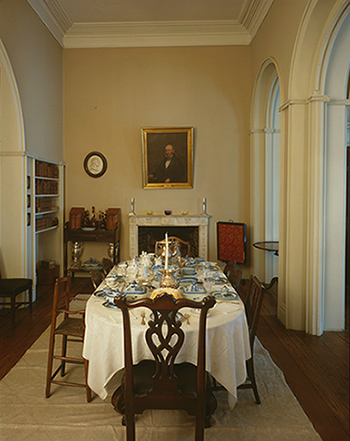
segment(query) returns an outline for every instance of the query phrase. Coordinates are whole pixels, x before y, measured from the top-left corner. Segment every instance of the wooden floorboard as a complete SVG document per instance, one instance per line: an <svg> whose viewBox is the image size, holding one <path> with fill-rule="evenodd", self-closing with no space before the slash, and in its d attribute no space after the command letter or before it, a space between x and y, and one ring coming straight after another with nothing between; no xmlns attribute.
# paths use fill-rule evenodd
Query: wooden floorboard
<svg viewBox="0 0 350 441"><path fill-rule="evenodd" d="M305 412L324 441L349 441L349 330L341 332L326 332L320 337L309 335L299 331L286 330L276 316L277 304L275 292L266 292L257 333L259 339L263 345L269 352L273 360L283 372L289 386L302 406ZM243 298L247 285L242 284L241 290Z"/></svg>
<svg viewBox="0 0 350 441"><path fill-rule="evenodd" d="M339 332L326 332L321 337L311 336L299 331L286 330L276 317L276 292L266 292L257 335L262 344L269 352L273 360L282 371L288 384L321 437L323 441L349 441L349 331ZM17 314L16 326L13 330L9 317L0 316L0 380L11 369L50 324L53 286L40 286L37 300L33 306L33 312L31 316L27 309L19 310ZM92 292L92 286L89 279L83 279L75 278L73 289L76 293L81 292ZM240 290L243 298L247 287L243 280Z"/></svg>

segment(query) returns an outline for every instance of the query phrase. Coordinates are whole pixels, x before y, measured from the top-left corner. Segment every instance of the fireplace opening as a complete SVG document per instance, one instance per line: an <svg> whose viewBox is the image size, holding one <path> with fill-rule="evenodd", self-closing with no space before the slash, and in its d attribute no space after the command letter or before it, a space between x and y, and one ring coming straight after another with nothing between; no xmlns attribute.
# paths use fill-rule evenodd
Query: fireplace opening
<svg viewBox="0 0 350 441"><path fill-rule="evenodd" d="M149 253L155 253L155 243L164 239L167 232L169 236L175 236L185 241L190 243L191 257L195 257L199 256L199 247L198 226L183 226L179 227L175 226L138 226L138 249L140 254L143 250ZM181 254L186 256L187 248L181 248Z"/></svg>

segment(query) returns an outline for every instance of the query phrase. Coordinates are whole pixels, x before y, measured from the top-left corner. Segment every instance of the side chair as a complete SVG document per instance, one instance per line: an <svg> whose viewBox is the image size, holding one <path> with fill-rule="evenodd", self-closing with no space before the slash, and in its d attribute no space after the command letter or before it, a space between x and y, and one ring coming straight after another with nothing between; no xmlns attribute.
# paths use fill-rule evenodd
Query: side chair
<svg viewBox="0 0 350 441"><path fill-rule="evenodd" d="M175 236L169 236L168 238L169 248L171 248L172 244L176 242L178 242L181 256L190 256L191 254L191 250L190 243L179 238ZM165 240L160 240L162 241L157 241L155 244L155 253L158 254L160 248L164 246L165 244Z"/></svg>
<svg viewBox="0 0 350 441"><path fill-rule="evenodd" d="M12 326L15 327L15 315L16 309L23 305L28 305L30 313L32 312L32 279L26 278L2 278L0 270L0 298L7 298L11 301L3 301L0 305L10 305L11 309L11 318ZM28 291L28 301L17 301L16 298L19 294L26 293L24 292Z"/></svg>
<svg viewBox="0 0 350 441"><path fill-rule="evenodd" d="M102 262L103 273L104 273L106 277L108 274L114 266L114 264L110 259L104 258L103 257Z"/></svg>
<svg viewBox="0 0 350 441"><path fill-rule="evenodd" d="M48 360L46 384L46 398L49 398L51 394L51 384L56 384L64 386L82 387L85 388L87 401L91 402L91 391L87 383L88 363L83 357L73 357L67 355L67 348L68 342L78 342L82 346L84 335L84 326L85 308L74 310L71 303L75 301L83 302L82 298L76 298L71 295L71 277L69 272L67 276L56 280L54 291L52 315ZM62 378L66 375L66 363L83 364L85 369L84 382L79 382L60 379L56 379L59 372ZM60 352L56 351L56 336L62 335L62 348ZM54 359L59 361L58 368L52 373L54 365ZM60 314L63 314L63 320L58 319Z"/></svg>
<svg viewBox="0 0 350 441"><path fill-rule="evenodd" d="M105 273L101 270L91 270L90 273L92 284L95 290L97 289L97 288L105 278Z"/></svg>
<svg viewBox="0 0 350 441"><path fill-rule="evenodd" d="M211 391L207 373L205 369L206 351L206 322L208 310L214 306L215 300L211 295L199 302L181 298L175 300L173 296L164 292L153 299L147 298L128 302L124 296L115 297L115 304L122 310L124 327L124 344L125 368L121 386L113 394L112 403L116 411L123 415L122 423L126 425L127 441L135 440L135 414L140 414L147 409L181 409L196 417L195 440L200 441L204 438L204 428L210 426L210 418L217 406L216 400ZM197 366L186 362L176 365L176 358L183 346L185 335L178 312L185 307L196 308L200 311L198 335L197 360ZM145 327L145 339L150 351L150 359L141 361L137 365L133 364L131 329L129 309L141 307L147 308L151 311L150 318Z"/></svg>
<svg viewBox="0 0 350 441"><path fill-rule="evenodd" d="M244 302L247 319L248 323L251 353L251 358L246 362L247 374L247 378L245 382L238 387L238 389L253 389L254 396L257 404L261 403L256 383L254 365L254 343L261 310L265 289L259 279L255 275L251 275L248 292Z"/></svg>
<svg viewBox="0 0 350 441"><path fill-rule="evenodd" d="M233 287L237 290L240 284L242 276L242 270L236 269L237 262L235 260L231 260L233 261L230 261L226 264L224 269L224 273L227 277Z"/></svg>

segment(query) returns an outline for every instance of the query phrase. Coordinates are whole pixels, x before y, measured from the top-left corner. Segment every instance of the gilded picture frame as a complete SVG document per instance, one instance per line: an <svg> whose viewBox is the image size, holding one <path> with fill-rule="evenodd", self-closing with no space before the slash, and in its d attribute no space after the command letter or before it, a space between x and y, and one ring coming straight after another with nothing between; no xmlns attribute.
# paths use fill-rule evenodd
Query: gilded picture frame
<svg viewBox="0 0 350 441"><path fill-rule="evenodd" d="M193 127L188 127L168 128L170 127L156 128L145 127L141 129L142 143L143 173L143 188L147 189L162 188L193 188Z"/></svg>

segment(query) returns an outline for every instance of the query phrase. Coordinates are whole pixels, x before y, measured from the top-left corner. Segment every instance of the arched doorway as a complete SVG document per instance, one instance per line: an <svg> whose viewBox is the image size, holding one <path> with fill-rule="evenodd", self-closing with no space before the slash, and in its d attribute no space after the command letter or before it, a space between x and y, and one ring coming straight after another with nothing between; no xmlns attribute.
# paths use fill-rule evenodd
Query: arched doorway
<svg viewBox="0 0 350 441"><path fill-rule="evenodd" d="M256 80L253 95L251 123L251 202L251 232L250 239L251 243L262 241L279 240L279 226L280 174L280 82L277 67L275 61L269 58L263 63ZM272 277L278 275L278 257L273 254L251 248L252 258L252 271L267 283Z"/></svg>
<svg viewBox="0 0 350 441"><path fill-rule="evenodd" d="M294 329L304 329L309 333L321 335L324 330L342 330L344 326L345 285L346 179L346 117L349 101L346 97L349 71L350 3L344 0L338 0L328 11L322 1L312 1L304 16L295 46L290 78L289 96L285 120L288 127L289 150L302 152L305 175L303 202L304 206L300 212L304 219L300 231L293 231L293 222L298 220L293 214L294 204L289 204L290 210L287 221L287 252L283 270L286 275L285 291L286 295L286 325ZM298 238L299 233L301 238L298 248L300 256L293 252L292 246ZM290 175L288 182L290 195L295 181L295 175ZM305 127L305 136L300 138L300 127ZM308 81L305 81L305 72L309 72ZM296 267L298 277L294 274Z"/></svg>
<svg viewBox="0 0 350 441"><path fill-rule="evenodd" d="M280 194L280 114L279 110L280 104L280 91L278 78L277 74L270 88L270 91L267 112L265 154L265 241L279 241L279 226ZM265 280L270 281L273 277L278 276L278 256L274 253L265 253Z"/></svg>

